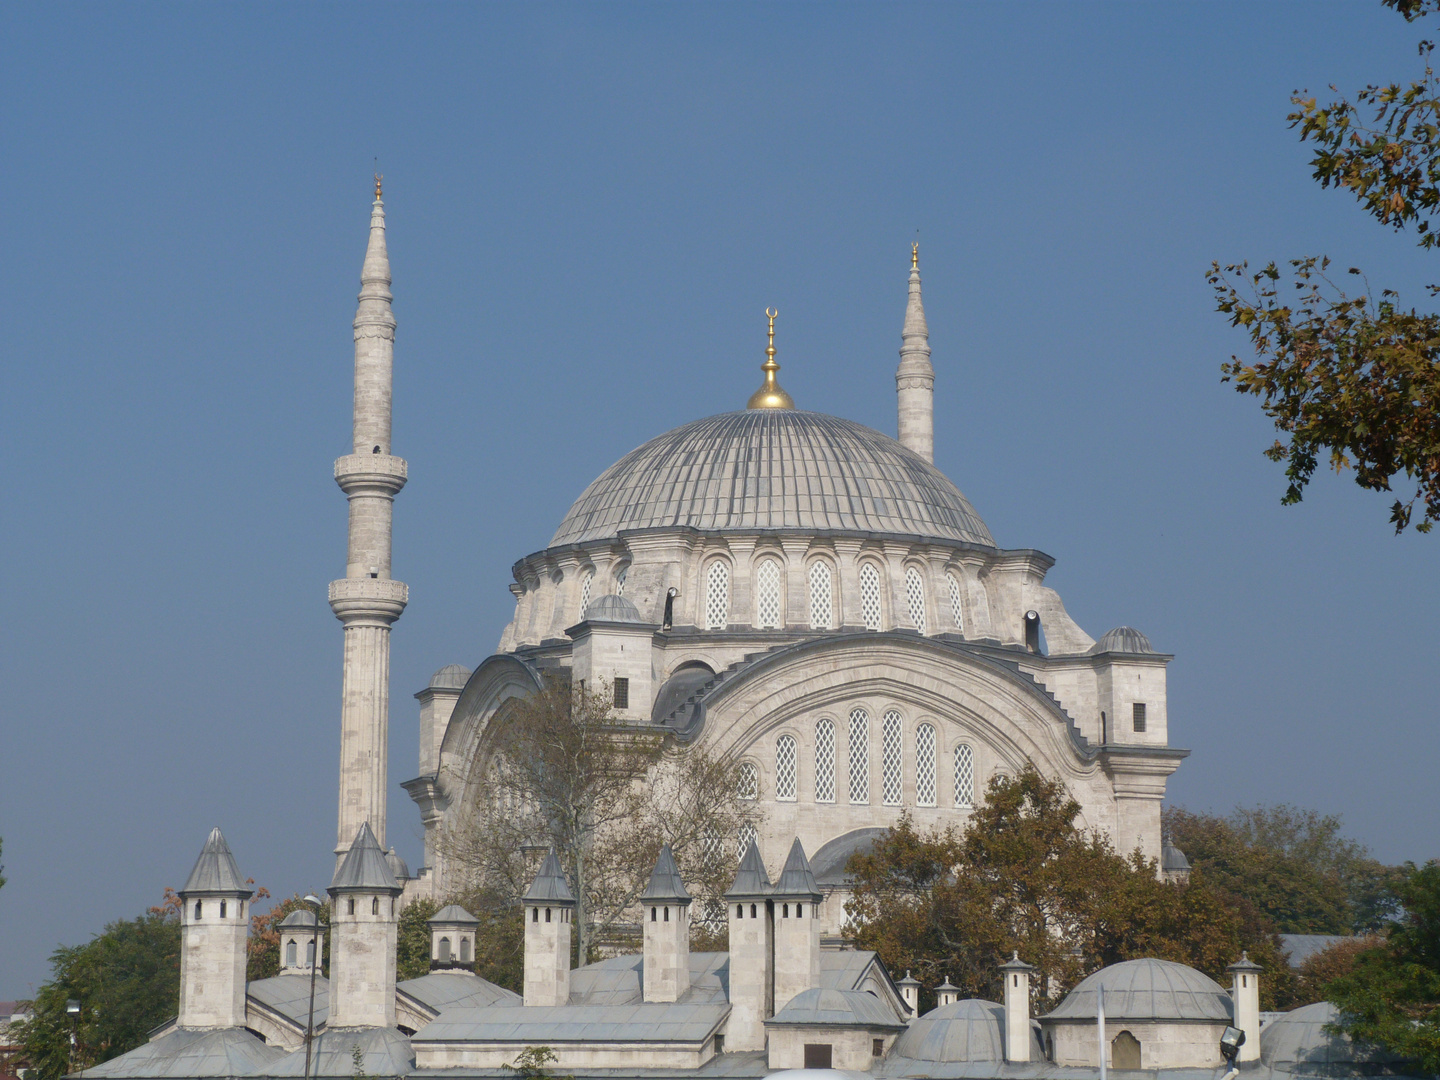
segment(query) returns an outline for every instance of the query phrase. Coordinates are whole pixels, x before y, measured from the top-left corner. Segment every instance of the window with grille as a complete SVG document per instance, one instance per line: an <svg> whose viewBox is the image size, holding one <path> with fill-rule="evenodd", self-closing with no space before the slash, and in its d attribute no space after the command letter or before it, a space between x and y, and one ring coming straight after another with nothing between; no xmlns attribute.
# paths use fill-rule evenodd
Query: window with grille
<svg viewBox="0 0 1440 1080"><path fill-rule="evenodd" d="M777 741L776 752L776 799L783 801L792 801L796 800L797 784L797 755L795 738L787 734L782 734Z"/></svg>
<svg viewBox="0 0 1440 1080"><path fill-rule="evenodd" d="M972 748L962 742L954 747L954 798L956 807L969 808L974 806L974 761Z"/></svg>
<svg viewBox="0 0 1440 1080"><path fill-rule="evenodd" d="M737 778L737 794L740 799L747 800L754 800L758 798L759 784L759 774L757 765L752 762L744 762L739 766Z"/></svg>
<svg viewBox="0 0 1440 1080"><path fill-rule="evenodd" d="M949 593L953 621L957 630L963 630L962 590L959 577L955 574L948 575Z"/></svg>
<svg viewBox="0 0 1440 1080"><path fill-rule="evenodd" d="M621 566L615 575L615 584L614 591L615 595L623 597L626 582L628 575L629 565L628 563Z"/></svg>
<svg viewBox="0 0 1440 1080"><path fill-rule="evenodd" d="M618 709L629 709L629 680L625 677L616 677L613 682L614 700L614 707Z"/></svg>
<svg viewBox="0 0 1440 1080"><path fill-rule="evenodd" d="M835 726L833 721L823 717L816 725L816 740L815 797L818 802L835 802Z"/></svg>
<svg viewBox="0 0 1440 1080"><path fill-rule="evenodd" d="M1132 704L1133 727L1134 731L1140 733L1146 732L1147 728L1146 703L1136 702Z"/></svg>
<svg viewBox="0 0 1440 1080"><path fill-rule="evenodd" d="M749 847L756 842L757 834L757 827L752 823L747 821L741 824L738 834L736 856L737 860L741 859Z"/></svg>
<svg viewBox="0 0 1440 1080"><path fill-rule="evenodd" d="M923 635L927 633L924 586L923 580L918 568L911 566L906 569L905 584L907 602L910 618L916 629Z"/></svg>
<svg viewBox="0 0 1440 1080"><path fill-rule="evenodd" d="M706 577L706 629L724 629L728 626L729 606L729 566L723 561L717 559L710 564Z"/></svg>
<svg viewBox="0 0 1440 1080"><path fill-rule="evenodd" d="M936 738L934 726L923 724L918 727L916 735L916 797L918 805L932 807L936 805Z"/></svg>
<svg viewBox="0 0 1440 1080"><path fill-rule="evenodd" d="M898 712L892 711L885 714L882 726L882 801L884 805L901 805L903 790L902 747L902 721Z"/></svg>
<svg viewBox="0 0 1440 1080"><path fill-rule="evenodd" d="M582 582L579 603L579 622L585 619L592 592L592 585L595 575L594 570L590 570L585 573Z"/></svg>
<svg viewBox="0 0 1440 1080"><path fill-rule="evenodd" d="M879 571L873 563L865 562L860 569L861 611L865 627L869 630L877 631L882 628L882 615Z"/></svg>
<svg viewBox="0 0 1440 1080"><path fill-rule="evenodd" d="M868 715L863 708L854 708L849 715L849 801L855 804L864 804L869 802L869 778L868 773L869 743Z"/></svg>
<svg viewBox="0 0 1440 1080"><path fill-rule="evenodd" d="M810 621L813 629L829 629L832 624L833 605L832 572L828 562L817 559L811 566L809 571L810 605Z"/></svg>
<svg viewBox="0 0 1440 1080"><path fill-rule="evenodd" d="M780 564L774 559L762 561L757 572L757 607L758 625L763 628L778 628L782 627L781 580Z"/></svg>

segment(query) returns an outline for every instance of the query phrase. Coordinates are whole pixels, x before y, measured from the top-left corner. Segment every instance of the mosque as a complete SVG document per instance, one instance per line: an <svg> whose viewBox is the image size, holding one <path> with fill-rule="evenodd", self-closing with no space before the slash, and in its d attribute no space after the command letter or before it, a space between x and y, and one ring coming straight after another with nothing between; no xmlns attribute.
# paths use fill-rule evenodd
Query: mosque
<svg viewBox="0 0 1440 1080"><path fill-rule="evenodd" d="M936 988L939 1007L919 1016L919 983L840 941L846 860L908 811L921 825L965 822L990 777L1031 766L1065 784L1082 806L1084 824L1107 831L1121 851L1141 850L1169 880L1184 881L1184 856L1162 844L1159 813L1167 779L1187 753L1169 745L1164 654L1127 626L1093 639L1071 620L1044 578L1054 560L1037 550L1000 548L968 500L933 464L933 382L917 253L913 250L898 372L898 440L845 419L799 410L779 384L772 314L763 383L742 410L695 421L652 439L603 472L576 500L546 548L514 564L515 612L494 653L474 667L444 666L419 695L419 775L403 784L425 823L425 863L413 873L387 844L389 631L407 605L408 588L391 575L391 517L409 468L390 445L394 315L383 203L378 177L355 323L354 446L334 467L350 507L347 571L328 591L344 639L338 832L328 931L306 910L281 922L281 973L246 981L251 890L219 828L210 834L182 890L178 1015L142 1046L79 1074L88 1078L502 1076L527 1048L549 1047L557 1070L575 1077L762 1077L777 1069L835 1069L898 1078L1088 1079L1107 1068L1183 1080L1224 1067L1220 1040L1243 1037L1234 1066L1255 1078L1403 1075L1400 1065L1327 1033L1328 1004L1270 1017L1259 1012L1259 967L1238 957L1228 990L1194 969L1161 960L1133 960L1092 973L1045 1016L1031 1016L1030 967L1019 955L995 965L1001 1001L960 1000L948 983ZM445 899L454 879L441 838L481 799L490 732L512 702L558 676L606 687L620 719L739 762L740 798L765 802L762 830L735 837L736 874L725 896L728 952L690 952L691 893L664 847L640 901L641 951L571 968L574 896L552 852L514 912L524 923L524 992L511 992L474 973L476 918L452 903L431 918L431 972L397 982L397 916L414 896ZM329 932L330 970L319 969Z"/></svg>

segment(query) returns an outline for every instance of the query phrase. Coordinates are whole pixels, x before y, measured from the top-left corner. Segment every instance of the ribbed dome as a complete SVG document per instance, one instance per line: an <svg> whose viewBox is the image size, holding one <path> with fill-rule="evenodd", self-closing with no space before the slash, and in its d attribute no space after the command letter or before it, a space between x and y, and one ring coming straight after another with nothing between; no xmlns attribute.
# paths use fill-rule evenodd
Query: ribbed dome
<svg viewBox="0 0 1440 1080"><path fill-rule="evenodd" d="M1096 655L1110 652L1134 654L1155 653L1147 636L1131 627L1121 626L1108 631L1088 650L1089 654Z"/></svg>
<svg viewBox="0 0 1440 1080"><path fill-rule="evenodd" d="M993 538L966 498L943 474L895 440L855 422L819 413L783 410L748 410L701 419L667 432L626 455L597 478L577 499L551 540L550 547L613 537L623 530L686 526L702 530L750 531L780 529L817 532L894 534L994 546Z"/></svg>
<svg viewBox="0 0 1440 1080"><path fill-rule="evenodd" d="M896 1041L893 1051L894 1056L939 1063L993 1061L1002 1063L1005 1059L1004 1036L1004 1010L1002 1005L976 999L965 999L935 1009L911 1021L905 1033Z"/></svg>
<svg viewBox="0 0 1440 1080"><path fill-rule="evenodd" d="M1195 1021L1231 1021L1234 1009L1229 994L1213 980L1196 969L1174 962L1155 959L1140 959L1115 964L1097 971L1080 982L1047 1018L1053 1020L1096 1019L1098 990L1104 988L1106 1017L1116 1020Z"/></svg>

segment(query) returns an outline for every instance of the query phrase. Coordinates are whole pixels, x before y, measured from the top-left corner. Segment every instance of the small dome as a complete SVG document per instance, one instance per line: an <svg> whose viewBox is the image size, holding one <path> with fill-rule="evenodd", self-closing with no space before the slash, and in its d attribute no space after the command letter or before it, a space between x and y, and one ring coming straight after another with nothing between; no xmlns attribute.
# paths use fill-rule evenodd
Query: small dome
<svg viewBox="0 0 1440 1080"><path fill-rule="evenodd" d="M1337 1021L1340 1013L1330 1002L1320 1002L1290 1011L1272 1020L1263 1027L1260 1038L1262 1062L1280 1071L1291 1072L1300 1071L1295 1066L1344 1066L1398 1064L1399 1059L1377 1047L1358 1047L1348 1036L1328 1033L1324 1027Z"/></svg>
<svg viewBox="0 0 1440 1080"><path fill-rule="evenodd" d="M314 928L317 924L317 917L313 912L307 909L297 909L292 911L276 925L283 928Z"/></svg>
<svg viewBox="0 0 1440 1080"><path fill-rule="evenodd" d="M875 996L865 991L822 988L810 988L796 995L775 1016L764 1022L768 1025L841 1026L886 1027L900 1029L905 1025Z"/></svg>
<svg viewBox="0 0 1440 1080"><path fill-rule="evenodd" d="M471 670L459 664L452 664L441 668L433 675L428 685L432 689L463 689L471 674Z"/></svg>
<svg viewBox="0 0 1440 1080"><path fill-rule="evenodd" d="M1184 852L1167 840L1162 847L1161 868L1165 871L1189 871L1191 866Z"/></svg>
<svg viewBox="0 0 1440 1080"><path fill-rule="evenodd" d="M1155 959L1140 959L1112 965L1094 973L1081 981L1045 1020L1094 1020L1097 1015L1097 992L1104 987L1106 1019L1145 1021L1230 1022L1233 1016L1233 1005L1229 994L1218 984L1198 970L1179 963Z"/></svg>
<svg viewBox="0 0 1440 1080"><path fill-rule="evenodd" d="M1154 653L1155 651L1146 635L1131 627L1124 626L1113 629L1104 634L1088 651L1089 656L1105 653L1122 653L1139 654Z"/></svg>
<svg viewBox="0 0 1440 1080"><path fill-rule="evenodd" d="M979 999L965 999L937 1008L913 1020L895 1043L892 1053L896 1056L927 1062L952 1063L991 1061L1004 1062L1004 1006Z"/></svg>
<svg viewBox="0 0 1440 1080"><path fill-rule="evenodd" d="M408 866L402 858L396 852L392 845L385 855L385 860L397 882L401 883L412 878Z"/></svg>
<svg viewBox="0 0 1440 1080"><path fill-rule="evenodd" d="M584 615L585 621L603 621L625 623L644 623L637 607L630 601L618 595L606 594L591 600L587 606Z"/></svg>

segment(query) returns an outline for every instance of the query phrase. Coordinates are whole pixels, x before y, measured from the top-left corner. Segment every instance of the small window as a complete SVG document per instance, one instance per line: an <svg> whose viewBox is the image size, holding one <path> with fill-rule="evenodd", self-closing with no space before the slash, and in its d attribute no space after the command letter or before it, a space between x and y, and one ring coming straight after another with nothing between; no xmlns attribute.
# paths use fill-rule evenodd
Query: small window
<svg viewBox="0 0 1440 1080"><path fill-rule="evenodd" d="M880 582L880 573L874 563L866 562L860 568L861 612L867 630L878 631L882 629L882 616Z"/></svg>
<svg viewBox="0 0 1440 1080"><path fill-rule="evenodd" d="M591 568L583 577L579 601L579 621L585 620L591 598L593 584L596 572Z"/></svg>
<svg viewBox="0 0 1440 1080"><path fill-rule="evenodd" d="M728 626L729 616L729 566L722 560L716 559L709 566L706 576L706 592L705 609L706 629L723 630Z"/></svg>
<svg viewBox="0 0 1440 1080"><path fill-rule="evenodd" d="M618 709L629 709L629 681L627 677L616 677L614 681L614 706Z"/></svg>
<svg viewBox="0 0 1440 1080"><path fill-rule="evenodd" d="M884 1050L884 1038L874 1038L872 1041L872 1056L876 1058L883 1056Z"/></svg>
<svg viewBox="0 0 1440 1080"><path fill-rule="evenodd" d="M356 913L355 904L355 899L352 897L347 898L347 915L353 915Z"/></svg>
<svg viewBox="0 0 1440 1080"><path fill-rule="evenodd" d="M460 958L463 963L470 963L472 959L471 954L471 943L469 937L461 938L460 951Z"/></svg>
<svg viewBox="0 0 1440 1080"><path fill-rule="evenodd" d="M663 921L669 923L669 910L668 906L663 908Z"/></svg>
<svg viewBox="0 0 1440 1080"><path fill-rule="evenodd" d="M962 587L958 575L952 573L948 575L949 594L953 621L956 631L963 631L963 616Z"/></svg>
<svg viewBox="0 0 1440 1080"><path fill-rule="evenodd" d="M372 898L372 915L380 915L379 897L377 896Z"/></svg>
<svg viewBox="0 0 1440 1080"><path fill-rule="evenodd" d="M448 937L442 937L439 942L438 953L438 960L442 963L449 963L451 956L451 943Z"/></svg>
<svg viewBox="0 0 1440 1080"><path fill-rule="evenodd" d="M924 580L918 568L910 565L905 571L905 589L910 619L916 629L923 635L927 634Z"/></svg>
<svg viewBox="0 0 1440 1080"><path fill-rule="evenodd" d="M1133 730L1138 733L1144 733L1147 729L1146 703L1141 702L1137 702L1132 705L1133 719Z"/></svg>
<svg viewBox="0 0 1440 1080"><path fill-rule="evenodd" d="M219 917L222 919L226 918L227 912L227 902L223 900L220 903Z"/></svg>
<svg viewBox="0 0 1440 1080"><path fill-rule="evenodd" d="M796 918L798 919L803 918L803 903L797 903L796 908Z"/></svg>
<svg viewBox="0 0 1440 1080"><path fill-rule="evenodd" d="M552 920L552 909L548 907L545 910L545 919L546 923L550 923Z"/></svg>
<svg viewBox="0 0 1440 1080"><path fill-rule="evenodd" d="M538 923L539 919L539 911L538 907L536 908L532 908L532 923Z"/></svg>
<svg viewBox="0 0 1440 1080"><path fill-rule="evenodd" d="M650 914L652 923L657 921L658 908L653 905Z"/></svg>
<svg viewBox="0 0 1440 1080"><path fill-rule="evenodd" d="M828 629L832 626L833 610L833 596L832 573L829 563L822 560L816 560L811 566L809 572L810 598L810 620L812 629Z"/></svg>
<svg viewBox="0 0 1440 1080"><path fill-rule="evenodd" d="M782 918L789 919L789 907L788 903L782 905Z"/></svg>
<svg viewBox="0 0 1440 1080"><path fill-rule="evenodd" d="M294 967L297 963L297 942L292 939L287 943L285 957L285 963L287 967Z"/></svg>
<svg viewBox="0 0 1440 1080"><path fill-rule="evenodd" d="M754 800L758 798L759 782L758 767L752 762L742 762L737 772L737 796L743 800Z"/></svg>
<svg viewBox="0 0 1440 1080"><path fill-rule="evenodd" d="M194 909L194 918L198 920L202 918L202 902L197 900Z"/></svg>
<svg viewBox="0 0 1440 1080"><path fill-rule="evenodd" d="M804 1044L804 1069L832 1069L832 1044Z"/></svg>
<svg viewBox="0 0 1440 1080"><path fill-rule="evenodd" d="M776 799L783 801L794 801L797 796L796 741L790 734L782 734L777 741L776 756Z"/></svg>
<svg viewBox="0 0 1440 1080"><path fill-rule="evenodd" d="M628 563L621 566L615 575L615 595L623 597L629 569Z"/></svg>
<svg viewBox="0 0 1440 1080"><path fill-rule="evenodd" d="M974 801L974 774L973 753L969 745L961 743L955 746L953 754L954 764L954 801L957 808L972 808Z"/></svg>
<svg viewBox="0 0 1440 1080"><path fill-rule="evenodd" d="M781 576L780 565L775 559L766 559L760 563L756 573L757 587L757 623L760 628L778 628L782 627L781 594Z"/></svg>
<svg viewBox="0 0 1440 1080"><path fill-rule="evenodd" d="M736 919L744 919L744 909L743 904L737 904L736 913Z"/></svg>
<svg viewBox="0 0 1440 1080"><path fill-rule="evenodd" d="M315 964L316 941L313 939L307 943L306 950L306 967L313 968Z"/></svg>

